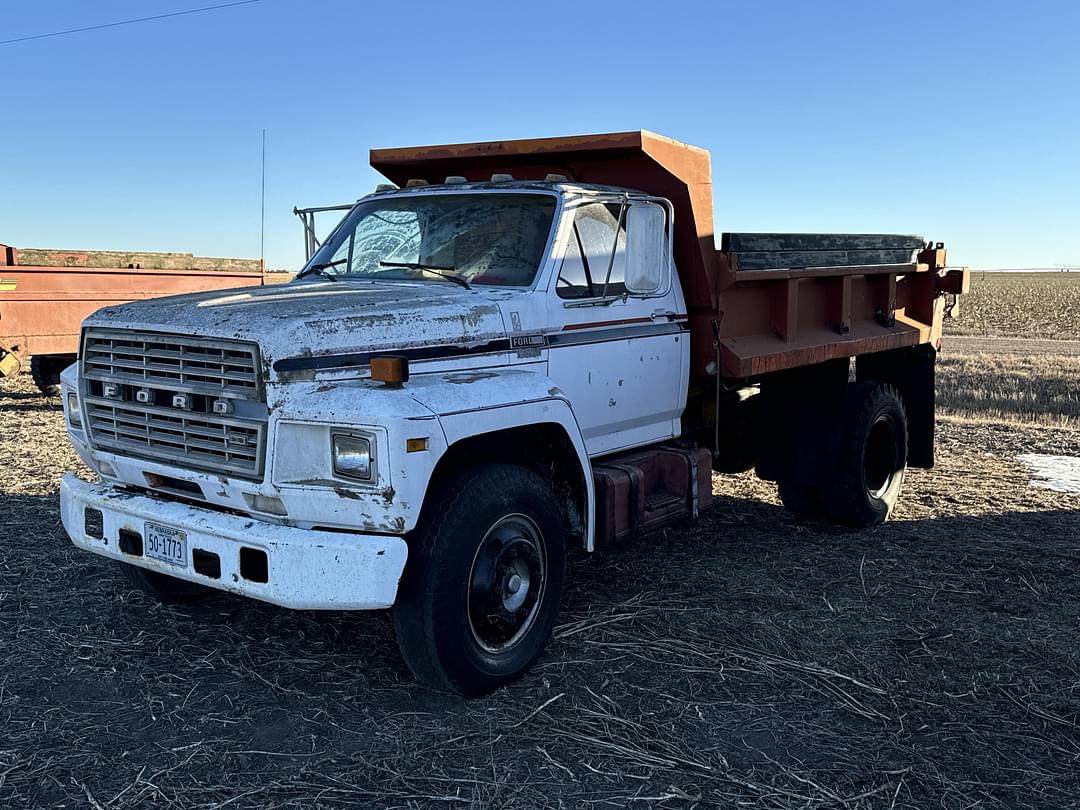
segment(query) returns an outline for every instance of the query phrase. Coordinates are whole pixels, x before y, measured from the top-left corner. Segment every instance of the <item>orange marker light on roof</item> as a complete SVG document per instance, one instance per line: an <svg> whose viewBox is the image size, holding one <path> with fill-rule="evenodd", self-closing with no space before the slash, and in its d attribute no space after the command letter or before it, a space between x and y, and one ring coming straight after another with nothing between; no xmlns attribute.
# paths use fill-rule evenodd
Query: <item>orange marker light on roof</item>
<svg viewBox="0 0 1080 810"><path fill-rule="evenodd" d="M401 387L409 378L409 369L407 357L394 355L372 357L370 368L372 380L386 383L389 387Z"/></svg>

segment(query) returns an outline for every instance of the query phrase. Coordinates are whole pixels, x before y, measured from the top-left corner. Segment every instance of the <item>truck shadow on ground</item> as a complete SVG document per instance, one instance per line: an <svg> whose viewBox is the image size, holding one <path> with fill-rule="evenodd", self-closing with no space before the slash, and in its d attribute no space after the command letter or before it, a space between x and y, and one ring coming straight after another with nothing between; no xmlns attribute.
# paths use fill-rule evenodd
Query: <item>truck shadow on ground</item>
<svg viewBox="0 0 1080 810"><path fill-rule="evenodd" d="M11 391L0 389L0 415L6 412L59 412L63 409L59 395L48 397L36 391Z"/></svg>
<svg viewBox="0 0 1080 810"><path fill-rule="evenodd" d="M0 628L4 628L0 734L26 763L12 766L4 792L42 804L61 800L74 778L94 780L95 794L115 795L150 758L172 750L158 787L201 780L230 795L273 782L280 798L337 782L392 797L447 789L481 805L504 806L506 801L577 802L613 795L622 804L643 787L754 801L785 791L819 795L803 778L839 797L906 795L908 807L988 795L997 803L1052 805L1080 787L1072 765L1080 697L1072 687L1080 670L1080 512L1065 509L898 521L860 532L797 522L775 504L724 496L698 523L657 533L620 553L572 556L560 625L543 660L524 680L474 703L433 692L413 681L398 655L388 614L294 612L223 594L183 607L164 606L128 589L112 564L73 549L60 529L56 496L5 495L0 556ZM29 775L47 762L56 784Z"/></svg>
<svg viewBox="0 0 1080 810"><path fill-rule="evenodd" d="M53 405L45 404L41 404L39 396L37 402L23 403L0 403L0 414L21 412L22 413L36 412L45 413L52 413L60 410L59 404Z"/></svg>
<svg viewBox="0 0 1080 810"><path fill-rule="evenodd" d="M44 399L55 403L52 407L59 408L60 403L58 395L54 397L48 397L36 391L7 391L0 388L0 407L7 407L7 400L15 401L26 400L40 400Z"/></svg>

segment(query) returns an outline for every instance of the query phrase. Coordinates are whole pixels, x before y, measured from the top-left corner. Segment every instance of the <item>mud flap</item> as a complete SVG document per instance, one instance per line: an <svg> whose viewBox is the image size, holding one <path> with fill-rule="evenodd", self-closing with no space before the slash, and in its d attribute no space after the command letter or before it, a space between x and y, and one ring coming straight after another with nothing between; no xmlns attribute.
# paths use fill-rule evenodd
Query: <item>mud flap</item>
<svg viewBox="0 0 1080 810"><path fill-rule="evenodd" d="M844 396L849 374L849 363L846 358L785 371L762 382L761 445L756 465L756 474L760 479L773 481L786 480L809 484L817 483L831 475L835 465L836 436L840 426Z"/></svg>

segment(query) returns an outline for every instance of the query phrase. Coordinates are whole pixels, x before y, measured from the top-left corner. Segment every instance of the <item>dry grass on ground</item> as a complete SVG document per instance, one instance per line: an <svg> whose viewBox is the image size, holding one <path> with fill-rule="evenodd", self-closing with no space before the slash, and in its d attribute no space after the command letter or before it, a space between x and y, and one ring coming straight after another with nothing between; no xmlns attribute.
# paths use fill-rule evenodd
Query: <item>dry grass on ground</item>
<svg viewBox="0 0 1080 810"><path fill-rule="evenodd" d="M165 607L126 589L113 564L73 549L59 525L56 479L78 464L64 438L58 403L35 396L23 376L0 399L0 807L176 808L516 807L1007 808L1068 807L1079 793L1080 540L1077 498L1032 488L1012 457L1019 452L1079 453L1080 432L1059 428L1029 429L943 420L939 470L912 472L897 520L865 533L798 523L777 505L774 488L747 475L715 479L720 503L693 526L661 532L623 554L573 557L561 623L546 657L530 676L482 701L464 702L417 686L401 663L386 615L292 612L224 595L184 608Z"/></svg>
<svg viewBox="0 0 1080 810"><path fill-rule="evenodd" d="M1049 354L991 353L957 354L950 352L947 343L938 360L937 388L940 406L944 412L971 418L1072 426L1080 426L1080 355Z"/></svg>
<svg viewBox="0 0 1080 810"><path fill-rule="evenodd" d="M948 324L946 329L949 334L1080 340L1080 272L1062 273L1021 273L977 272L972 275L972 291L961 298L960 318Z"/></svg>

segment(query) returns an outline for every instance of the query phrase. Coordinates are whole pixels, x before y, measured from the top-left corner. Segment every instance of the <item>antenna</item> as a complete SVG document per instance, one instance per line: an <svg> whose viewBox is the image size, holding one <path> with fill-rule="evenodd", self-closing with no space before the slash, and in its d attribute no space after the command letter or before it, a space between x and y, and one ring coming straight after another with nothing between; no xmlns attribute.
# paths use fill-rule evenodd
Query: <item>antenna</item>
<svg viewBox="0 0 1080 810"><path fill-rule="evenodd" d="M263 272L266 272L265 261L265 173L266 151L266 129L262 128L262 135L261 185L260 204L260 260Z"/></svg>

